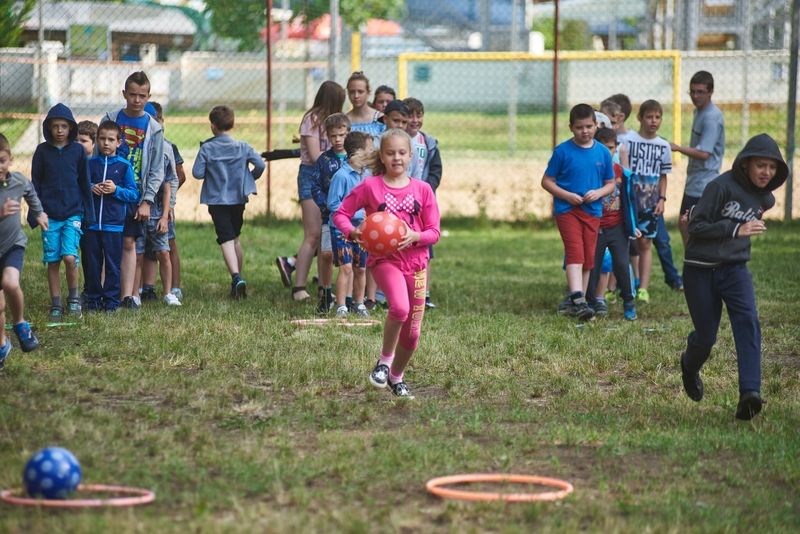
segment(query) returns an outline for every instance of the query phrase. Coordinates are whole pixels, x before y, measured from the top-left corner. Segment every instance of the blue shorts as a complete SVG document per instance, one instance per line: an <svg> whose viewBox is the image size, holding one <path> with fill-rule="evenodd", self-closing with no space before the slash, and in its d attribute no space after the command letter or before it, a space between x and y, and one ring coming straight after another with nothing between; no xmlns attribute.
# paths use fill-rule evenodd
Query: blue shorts
<svg viewBox="0 0 800 534"><path fill-rule="evenodd" d="M175 224L173 220L168 221L168 229L167 234L168 240L173 240L176 238L175 229Z"/></svg>
<svg viewBox="0 0 800 534"><path fill-rule="evenodd" d="M42 230L43 248L43 263L57 263L65 256L75 256L76 265L79 264L79 255L80 241L82 233L80 216L73 216L64 221L60 221L53 219L49 219L49 227L47 231Z"/></svg>
<svg viewBox="0 0 800 534"><path fill-rule="evenodd" d="M336 228L331 228L331 240L332 244L334 265L338 267L345 264L351 264L355 267L365 268L368 254L358 243L346 240L343 234Z"/></svg>
<svg viewBox="0 0 800 534"><path fill-rule="evenodd" d="M298 197L300 201L312 199L312 188L313 184L316 179L315 166L300 163L297 181L298 183Z"/></svg>
<svg viewBox="0 0 800 534"><path fill-rule="evenodd" d="M13 268L21 273L24 261L24 256L25 248L18 246L12 246L4 255L0 257L0 283L2 282L3 272L6 268ZM1 285L0 290L2 290Z"/></svg>
<svg viewBox="0 0 800 534"><path fill-rule="evenodd" d="M137 238L136 243L136 254L139 255L147 253L149 255L157 252L170 250L167 232L160 233L156 230L158 219L150 218L144 225L144 235Z"/></svg>

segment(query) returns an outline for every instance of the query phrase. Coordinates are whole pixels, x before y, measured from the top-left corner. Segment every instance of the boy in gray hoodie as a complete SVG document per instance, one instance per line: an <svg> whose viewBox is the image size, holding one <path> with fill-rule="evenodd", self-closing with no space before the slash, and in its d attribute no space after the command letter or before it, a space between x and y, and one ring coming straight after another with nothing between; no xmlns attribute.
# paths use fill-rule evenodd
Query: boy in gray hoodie
<svg viewBox="0 0 800 534"><path fill-rule="evenodd" d="M254 149L247 143L233 139L229 134L234 127L235 117L232 109L225 105L214 107L208 115L214 137L203 142L193 165L192 174L196 179L203 180L200 202L207 205L217 236L217 241L221 248L223 257L232 279L230 296L235 299L246 298L246 282L241 276L243 264L243 251L239 238L243 221L243 214L249 195L256 194L255 180L261 176L265 169L265 163Z"/></svg>
<svg viewBox="0 0 800 534"><path fill-rule="evenodd" d="M688 215L688 241L685 253L684 274L685 296L694 327L687 340L687 346L681 357L682 382L687 395L696 402L702 400L704 389L699 373L716 341L723 301L726 306L731 324L737 355L740 399L735 414L736 419L748 420L760 412L763 402L760 395L761 377L761 335L751 274L745 265L750 258L750 236L763 234L766 230L762 215L776 203L773 192L786 181L789 171L776 142L765 133L750 139L736 158L731 169L708 183L699 200Z"/></svg>

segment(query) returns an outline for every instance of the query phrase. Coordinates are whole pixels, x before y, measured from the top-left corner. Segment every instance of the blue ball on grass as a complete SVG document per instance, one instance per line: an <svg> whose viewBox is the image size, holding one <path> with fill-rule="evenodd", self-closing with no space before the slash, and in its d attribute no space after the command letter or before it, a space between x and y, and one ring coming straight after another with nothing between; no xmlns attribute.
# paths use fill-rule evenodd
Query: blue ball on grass
<svg viewBox="0 0 800 534"><path fill-rule="evenodd" d="M66 499L78 486L81 480L82 472L79 462L71 452L63 448L57 447L48 447L35 452L26 465L23 474L23 484L29 496L34 498L57 499Z"/></svg>

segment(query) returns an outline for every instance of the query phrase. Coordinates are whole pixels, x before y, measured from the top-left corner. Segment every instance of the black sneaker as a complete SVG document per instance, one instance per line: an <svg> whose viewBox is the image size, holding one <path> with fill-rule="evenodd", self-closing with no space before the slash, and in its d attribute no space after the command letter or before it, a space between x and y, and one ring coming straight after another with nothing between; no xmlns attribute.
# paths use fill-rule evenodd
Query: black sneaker
<svg viewBox="0 0 800 534"><path fill-rule="evenodd" d="M29 352L34 350L39 347L39 342L37 337L33 333L29 324L26 320L21 323L15 324L13 328L23 352Z"/></svg>
<svg viewBox="0 0 800 534"><path fill-rule="evenodd" d="M137 310L141 307L135 300L132 296L127 296L122 299L120 307L131 310Z"/></svg>
<svg viewBox="0 0 800 534"><path fill-rule="evenodd" d="M335 303L334 296L331 291L324 288L320 286L317 291L319 300L318 305L316 310L317 314L324 315L328 313L331 310Z"/></svg>
<svg viewBox="0 0 800 534"><path fill-rule="evenodd" d="M140 298L142 302L147 301L155 301L159 299L155 291L154 287L150 286L151 287L144 287L140 294Z"/></svg>
<svg viewBox="0 0 800 534"><path fill-rule="evenodd" d="M374 386L378 388L385 388L388 382L389 368L386 364L381 364L379 360L375 367L372 371L369 376L369 382Z"/></svg>
<svg viewBox="0 0 800 534"><path fill-rule="evenodd" d="M291 276L295 268L289 264L288 257L277 257L275 261L280 274L283 285L288 288L292 286Z"/></svg>
<svg viewBox="0 0 800 534"><path fill-rule="evenodd" d="M681 356L680 361L683 386L686 393L689 398L696 402L702 400L704 393L704 387L698 371L693 373L686 370L684 363L685 351ZM737 418L738 416L738 409L737 411Z"/></svg>
<svg viewBox="0 0 800 534"><path fill-rule="evenodd" d="M411 399L415 398L406 383L402 381L395 383L388 382L389 386L391 390L394 395L402 398Z"/></svg>
<svg viewBox="0 0 800 534"><path fill-rule="evenodd" d="M246 281L242 279L235 280L231 282L231 297L236 300L246 299L247 295L247 285Z"/></svg>
<svg viewBox="0 0 800 534"><path fill-rule="evenodd" d="M573 304L571 299L567 296L559 303L557 311L559 315L571 316L575 316L575 308Z"/></svg>
<svg viewBox="0 0 800 534"><path fill-rule="evenodd" d="M593 319L595 315L595 311L590 307L584 297L581 297L573 300L574 312L578 319L583 320L589 320Z"/></svg>
<svg viewBox="0 0 800 534"><path fill-rule="evenodd" d="M428 309L435 309L437 305L432 302L430 297L426 297L425 300L425 308Z"/></svg>
<svg viewBox="0 0 800 534"><path fill-rule="evenodd" d="M735 415L736 418L742 420L750 420L762 410L763 402L758 391L749 391L741 394L737 407Z"/></svg>
<svg viewBox="0 0 800 534"><path fill-rule="evenodd" d="M371 311L372 310L376 307L376 301L371 299L365 299L364 304L367 309L367 310Z"/></svg>

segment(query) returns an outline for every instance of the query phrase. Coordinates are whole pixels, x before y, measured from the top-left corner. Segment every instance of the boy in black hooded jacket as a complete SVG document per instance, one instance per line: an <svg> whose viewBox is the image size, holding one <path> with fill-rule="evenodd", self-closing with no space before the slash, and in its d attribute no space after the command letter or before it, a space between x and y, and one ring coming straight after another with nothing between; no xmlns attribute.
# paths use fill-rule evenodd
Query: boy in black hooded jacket
<svg viewBox="0 0 800 534"><path fill-rule="evenodd" d="M721 316L722 302L726 304L732 328L737 355L740 398L735 415L737 419L748 420L760 412L763 402L760 395L761 377L761 335L751 274L745 265L750 258L750 236L761 234L767 230L762 215L776 203L772 192L784 183L788 175L788 168L775 141L765 133L750 139L736 158L731 169L710 182L689 215L688 231L689 237L685 253L684 276L685 296L694 327L688 337L686 349L681 358L682 381L687 395L696 402L703 398L703 385L699 373L715 344Z"/></svg>

